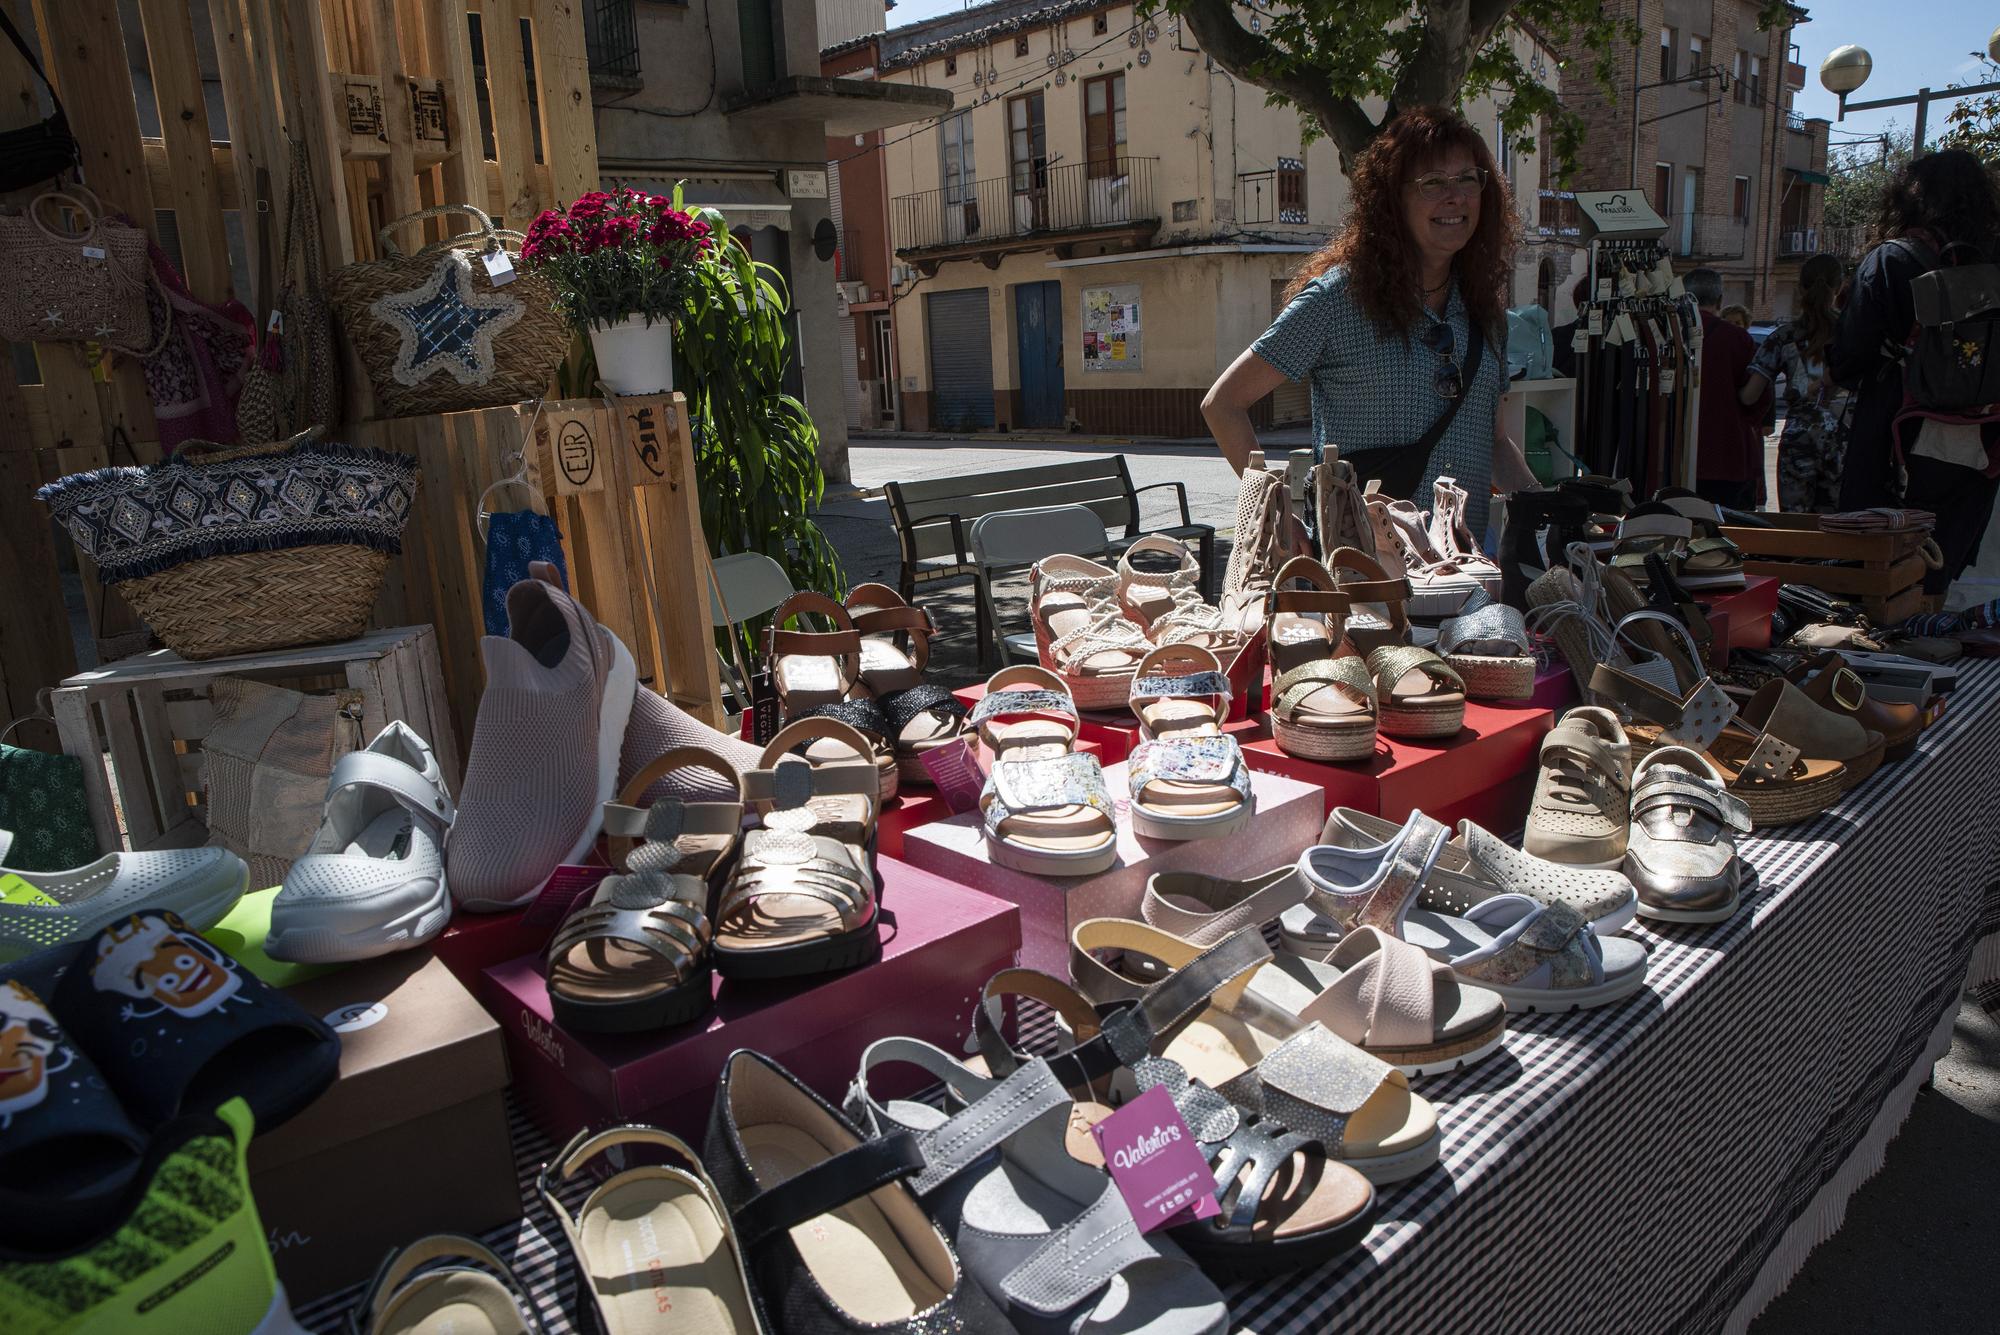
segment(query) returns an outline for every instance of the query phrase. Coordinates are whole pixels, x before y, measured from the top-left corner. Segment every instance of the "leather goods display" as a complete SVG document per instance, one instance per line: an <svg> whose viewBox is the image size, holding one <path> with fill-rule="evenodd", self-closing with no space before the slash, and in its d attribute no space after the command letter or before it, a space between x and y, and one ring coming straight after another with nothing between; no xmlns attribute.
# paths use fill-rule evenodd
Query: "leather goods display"
<svg viewBox="0 0 2000 1335"><path fill-rule="evenodd" d="M348 265L334 275L329 286L341 328L365 367L384 416L405 416L499 406L541 396L570 343L570 329L556 310L549 282L519 266L519 234L497 230L486 213L468 205L443 205L399 218L378 232L382 258ZM447 214L467 214L477 222L477 230L428 244L411 256L398 252L391 238L400 227Z"/></svg>
<svg viewBox="0 0 2000 1335"><path fill-rule="evenodd" d="M20 215L0 216L0 267L9 277L0 290L0 338L16 342L96 342L127 353L150 355L164 339L165 329L155 332L147 301L151 269L145 233L123 222L104 217L102 206L90 192L80 186L39 194ZM60 230L45 219L50 205L65 205L77 216L79 231Z"/></svg>

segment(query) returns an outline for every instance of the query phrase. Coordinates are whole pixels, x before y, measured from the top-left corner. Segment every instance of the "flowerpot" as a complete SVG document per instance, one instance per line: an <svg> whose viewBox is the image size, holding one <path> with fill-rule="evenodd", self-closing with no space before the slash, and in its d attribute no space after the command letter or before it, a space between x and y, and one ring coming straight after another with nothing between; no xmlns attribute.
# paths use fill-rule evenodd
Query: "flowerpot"
<svg viewBox="0 0 2000 1335"><path fill-rule="evenodd" d="M613 395L640 395L666 392L672 390L672 326L664 320L648 324L644 316L634 315L615 323L591 325L590 335L600 379Z"/></svg>

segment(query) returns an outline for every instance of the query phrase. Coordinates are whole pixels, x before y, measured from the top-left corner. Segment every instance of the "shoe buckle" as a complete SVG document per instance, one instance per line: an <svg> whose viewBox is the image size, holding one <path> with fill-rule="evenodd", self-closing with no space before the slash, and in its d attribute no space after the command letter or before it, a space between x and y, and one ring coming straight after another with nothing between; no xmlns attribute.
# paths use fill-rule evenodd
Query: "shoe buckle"
<svg viewBox="0 0 2000 1335"><path fill-rule="evenodd" d="M1858 712L1866 702L1866 687L1851 669L1841 667L1835 670L1831 680L1830 693L1833 699L1841 708L1851 713Z"/></svg>

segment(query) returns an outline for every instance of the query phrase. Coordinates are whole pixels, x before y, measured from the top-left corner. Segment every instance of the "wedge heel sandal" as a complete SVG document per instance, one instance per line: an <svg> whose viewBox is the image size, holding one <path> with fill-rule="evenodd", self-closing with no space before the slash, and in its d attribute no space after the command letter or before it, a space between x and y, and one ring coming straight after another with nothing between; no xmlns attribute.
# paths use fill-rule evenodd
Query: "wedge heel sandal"
<svg viewBox="0 0 2000 1335"><path fill-rule="evenodd" d="M1130 707L1139 721L1141 739L1128 758L1129 815L1136 833L1149 838L1172 841L1221 837L1243 830L1254 810L1255 798L1249 771L1236 739L1223 733L1231 698L1230 685L1214 652L1191 644L1172 644L1154 650L1141 663L1131 690Z"/></svg>

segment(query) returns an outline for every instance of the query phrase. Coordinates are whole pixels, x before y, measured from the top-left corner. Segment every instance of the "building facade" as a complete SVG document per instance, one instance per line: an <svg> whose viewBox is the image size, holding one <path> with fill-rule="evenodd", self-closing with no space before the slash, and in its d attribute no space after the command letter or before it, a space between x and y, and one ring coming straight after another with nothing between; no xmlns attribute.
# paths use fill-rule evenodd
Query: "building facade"
<svg viewBox="0 0 2000 1335"><path fill-rule="evenodd" d="M930 90L820 74L820 24L814 0L712 0L701 6L611 0L585 7L585 35L591 66L600 167L606 189L629 185L666 194L683 182L685 202L718 208L755 257L776 267L792 292L792 360L787 385L804 400L819 430L821 462L830 478L847 478L847 439L841 327L828 274L838 252L824 148L828 135L862 133L937 116L950 100Z"/></svg>
<svg viewBox="0 0 2000 1335"><path fill-rule="evenodd" d="M1004 1L854 39L823 51L825 73L950 92L948 116L874 136L828 138L827 156L838 172L843 237L855 258L842 272L858 392L850 399L853 425L922 431L1067 430L1123 435L1202 436L1199 402L1218 374L1267 327L1296 268L1344 218L1349 192L1331 142L1306 143L1300 116L1214 66L1174 20L1108 0ZM1466 109L1494 138L1501 167L1515 182L1524 232L1538 216L1533 163L1503 150L1490 101ZM1258 409L1270 421L1303 420L1309 410L1304 387L1287 387ZM1534 301L1545 250L1525 246L1514 299Z"/></svg>
<svg viewBox="0 0 2000 1335"><path fill-rule="evenodd" d="M1779 319L1793 312L1800 263L1819 248L1825 184L1828 122L1799 116L1792 105L1806 78L1794 39L1807 11L1793 7L1788 26L1761 29L1758 0L1607 0L1607 11L1633 18L1644 35L1611 98L1597 90L1572 101L1589 125L1582 159L1571 179L1576 189L1640 189L1669 224L1667 242L1681 270L1707 266L1723 273L1726 303L1742 303L1758 318ZM1589 54L1576 48L1564 53L1581 68Z"/></svg>

